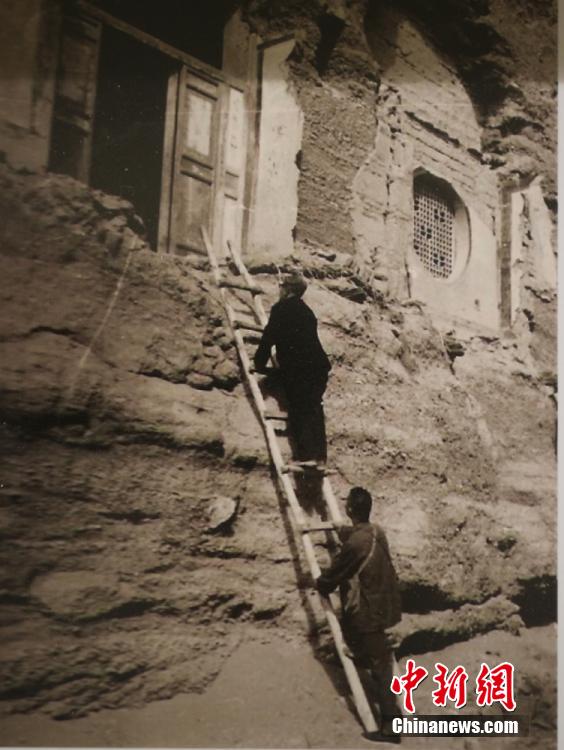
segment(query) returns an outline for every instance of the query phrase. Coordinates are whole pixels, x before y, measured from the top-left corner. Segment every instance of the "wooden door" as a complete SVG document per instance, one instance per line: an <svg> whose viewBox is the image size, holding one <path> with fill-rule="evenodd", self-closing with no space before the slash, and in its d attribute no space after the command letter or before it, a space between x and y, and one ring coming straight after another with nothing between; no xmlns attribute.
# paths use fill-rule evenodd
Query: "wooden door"
<svg viewBox="0 0 564 750"><path fill-rule="evenodd" d="M165 139L159 232L159 248L164 251L184 255L190 252L205 253L200 229L202 225L213 235L213 211L216 190L220 117L220 83L184 65L170 78L165 125Z"/></svg>
<svg viewBox="0 0 564 750"><path fill-rule="evenodd" d="M101 30L101 23L83 15L71 15L63 18L55 98L51 142L50 165L51 170L68 174L84 182L89 182L91 148Z"/></svg>
<svg viewBox="0 0 564 750"><path fill-rule="evenodd" d="M201 226L206 228L219 255L224 255L226 239L231 239L239 248L241 239L245 168L246 118L242 90L225 82L220 71L205 70L201 67L183 65L170 77L168 89L159 227L159 251L185 255L192 253L206 255L201 233Z"/></svg>

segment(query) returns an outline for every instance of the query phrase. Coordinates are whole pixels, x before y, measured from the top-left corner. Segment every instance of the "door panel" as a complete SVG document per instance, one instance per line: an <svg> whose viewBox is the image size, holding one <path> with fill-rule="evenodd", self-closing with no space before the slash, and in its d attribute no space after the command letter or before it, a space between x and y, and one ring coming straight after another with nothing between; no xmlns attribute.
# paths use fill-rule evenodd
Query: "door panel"
<svg viewBox="0 0 564 750"><path fill-rule="evenodd" d="M210 209L212 205L213 193L212 183L195 178L193 174L187 174L183 172L176 184L177 190L175 199L173 203L173 219L175 230L173 241L175 242L174 251L183 254L188 250L203 250L201 232L202 225L210 231Z"/></svg>
<svg viewBox="0 0 564 750"><path fill-rule="evenodd" d="M170 153L173 157L163 164L163 186L171 185L162 191L159 249L183 255L189 252L205 253L200 229L203 225L212 235L212 221L217 170L218 132L220 117L220 83L207 78L183 65L169 85L169 99L167 107L167 122L165 126L165 156ZM174 119L174 127L169 123Z"/></svg>
<svg viewBox="0 0 564 750"><path fill-rule="evenodd" d="M228 124L226 142L226 157L225 162L226 170L234 175L241 175L245 162L245 143L246 139L245 124L245 111L244 96L243 92L230 86L229 96Z"/></svg>
<svg viewBox="0 0 564 750"><path fill-rule="evenodd" d="M78 15L64 17L63 23L55 99L50 162L50 168L54 171L66 173L85 182L89 181L91 143L96 92L96 82L100 44L101 24L93 19Z"/></svg>
<svg viewBox="0 0 564 750"><path fill-rule="evenodd" d="M189 90L187 94L189 115L189 126L186 132L186 148L188 152L192 151L200 157L210 159L212 155L212 132L214 108L214 100L204 96L197 92Z"/></svg>
<svg viewBox="0 0 564 750"><path fill-rule="evenodd" d="M184 255L188 253L205 254L200 228L206 226L218 256L223 256L226 251L225 243L228 239L240 248L243 219L243 205L246 147L246 115L243 92L221 80L221 74L218 70L216 79L184 64L170 81L165 132L165 162L163 166L163 187L159 236L159 247L161 251Z"/></svg>
<svg viewBox="0 0 564 750"><path fill-rule="evenodd" d="M246 157L247 129L244 92L232 86L225 86L225 96L227 103L227 110L225 114L227 121L224 145L223 170L221 190L222 196L222 206L221 237L218 242L217 252L222 256L225 252L225 246L227 241L231 242L237 250L242 251L241 245L244 204L244 188Z"/></svg>

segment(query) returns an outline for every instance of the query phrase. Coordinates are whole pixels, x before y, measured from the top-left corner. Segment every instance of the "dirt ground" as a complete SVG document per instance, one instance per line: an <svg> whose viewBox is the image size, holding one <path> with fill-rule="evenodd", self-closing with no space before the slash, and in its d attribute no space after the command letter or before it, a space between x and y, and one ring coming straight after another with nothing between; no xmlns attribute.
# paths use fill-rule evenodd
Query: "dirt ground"
<svg viewBox="0 0 564 750"><path fill-rule="evenodd" d="M13 746L140 747L360 748L374 745L362 736L362 729L346 699L342 673L333 663L322 664L305 643L264 635L244 640L224 665L219 675L207 690L199 694L180 694L171 699L151 702L139 709L104 710L76 720L57 721L44 715L6 717L2 722L2 742ZM431 671L436 660L451 666L462 662L470 673L480 658L515 657L518 706L515 714L531 716L534 736L517 738L441 739L440 746L443 750L467 750L484 747L493 750L500 748L549 750L556 746L554 728L543 721L542 714L555 695L555 678L547 676L555 637L554 626L527 630L521 637L495 632L415 659ZM423 715L447 711L432 706L430 699L431 688L422 684L414 695L417 712ZM401 742L414 750L435 748L435 740L405 737ZM463 713L477 713L469 691L469 702ZM522 680L521 670L530 677ZM399 667L403 671L406 662L402 660Z"/></svg>

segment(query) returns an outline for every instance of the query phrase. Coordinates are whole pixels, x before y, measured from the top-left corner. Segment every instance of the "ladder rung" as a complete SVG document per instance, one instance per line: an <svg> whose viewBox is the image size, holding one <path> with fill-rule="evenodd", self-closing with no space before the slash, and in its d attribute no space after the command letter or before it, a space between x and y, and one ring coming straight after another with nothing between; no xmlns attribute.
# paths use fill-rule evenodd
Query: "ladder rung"
<svg viewBox="0 0 564 750"><path fill-rule="evenodd" d="M264 331L263 327L256 324L247 323L240 320L235 320L235 327L238 329L242 329L260 333Z"/></svg>
<svg viewBox="0 0 564 750"><path fill-rule="evenodd" d="M293 466L303 468L308 468L317 469L319 466L318 462L314 460L307 460L301 461L293 461L287 466Z"/></svg>
<svg viewBox="0 0 564 750"><path fill-rule="evenodd" d="M277 420L284 421L288 419L288 418L287 414L281 413L277 413L268 411L264 411L264 418L270 420Z"/></svg>
<svg viewBox="0 0 564 750"><path fill-rule="evenodd" d="M334 530L339 527L333 522L328 521L326 522L320 522L305 526L301 526L300 530L302 534L313 532L318 532L323 531Z"/></svg>
<svg viewBox="0 0 564 750"><path fill-rule="evenodd" d="M285 465L282 468L282 473L299 473L314 472L323 475L335 474L336 470L329 469L320 466L315 462L293 462Z"/></svg>
<svg viewBox="0 0 564 750"><path fill-rule="evenodd" d="M264 369L258 370L253 366L251 365L249 371L251 374L268 375L279 372L279 367L271 367L269 366Z"/></svg>
<svg viewBox="0 0 564 750"><path fill-rule="evenodd" d="M229 288L238 289L244 291L248 291L254 295L263 293L261 289L255 286L251 286L242 282L234 282L223 280L219 281L219 286L223 288Z"/></svg>
<svg viewBox="0 0 564 750"><path fill-rule="evenodd" d="M242 333L244 341L249 344L257 344L260 342L260 338L262 338L256 333L250 331L246 333Z"/></svg>

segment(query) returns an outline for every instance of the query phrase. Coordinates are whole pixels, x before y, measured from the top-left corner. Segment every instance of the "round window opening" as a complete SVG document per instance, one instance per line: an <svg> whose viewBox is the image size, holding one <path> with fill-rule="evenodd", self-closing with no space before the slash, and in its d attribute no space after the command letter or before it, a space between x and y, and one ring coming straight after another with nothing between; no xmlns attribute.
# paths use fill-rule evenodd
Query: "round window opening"
<svg viewBox="0 0 564 750"><path fill-rule="evenodd" d="M466 259L468 254L468 222L465 208L457 194L446 182L427 173L420 173L414 177L414 251L426 271L436 279L450 279Z"/></svg>

